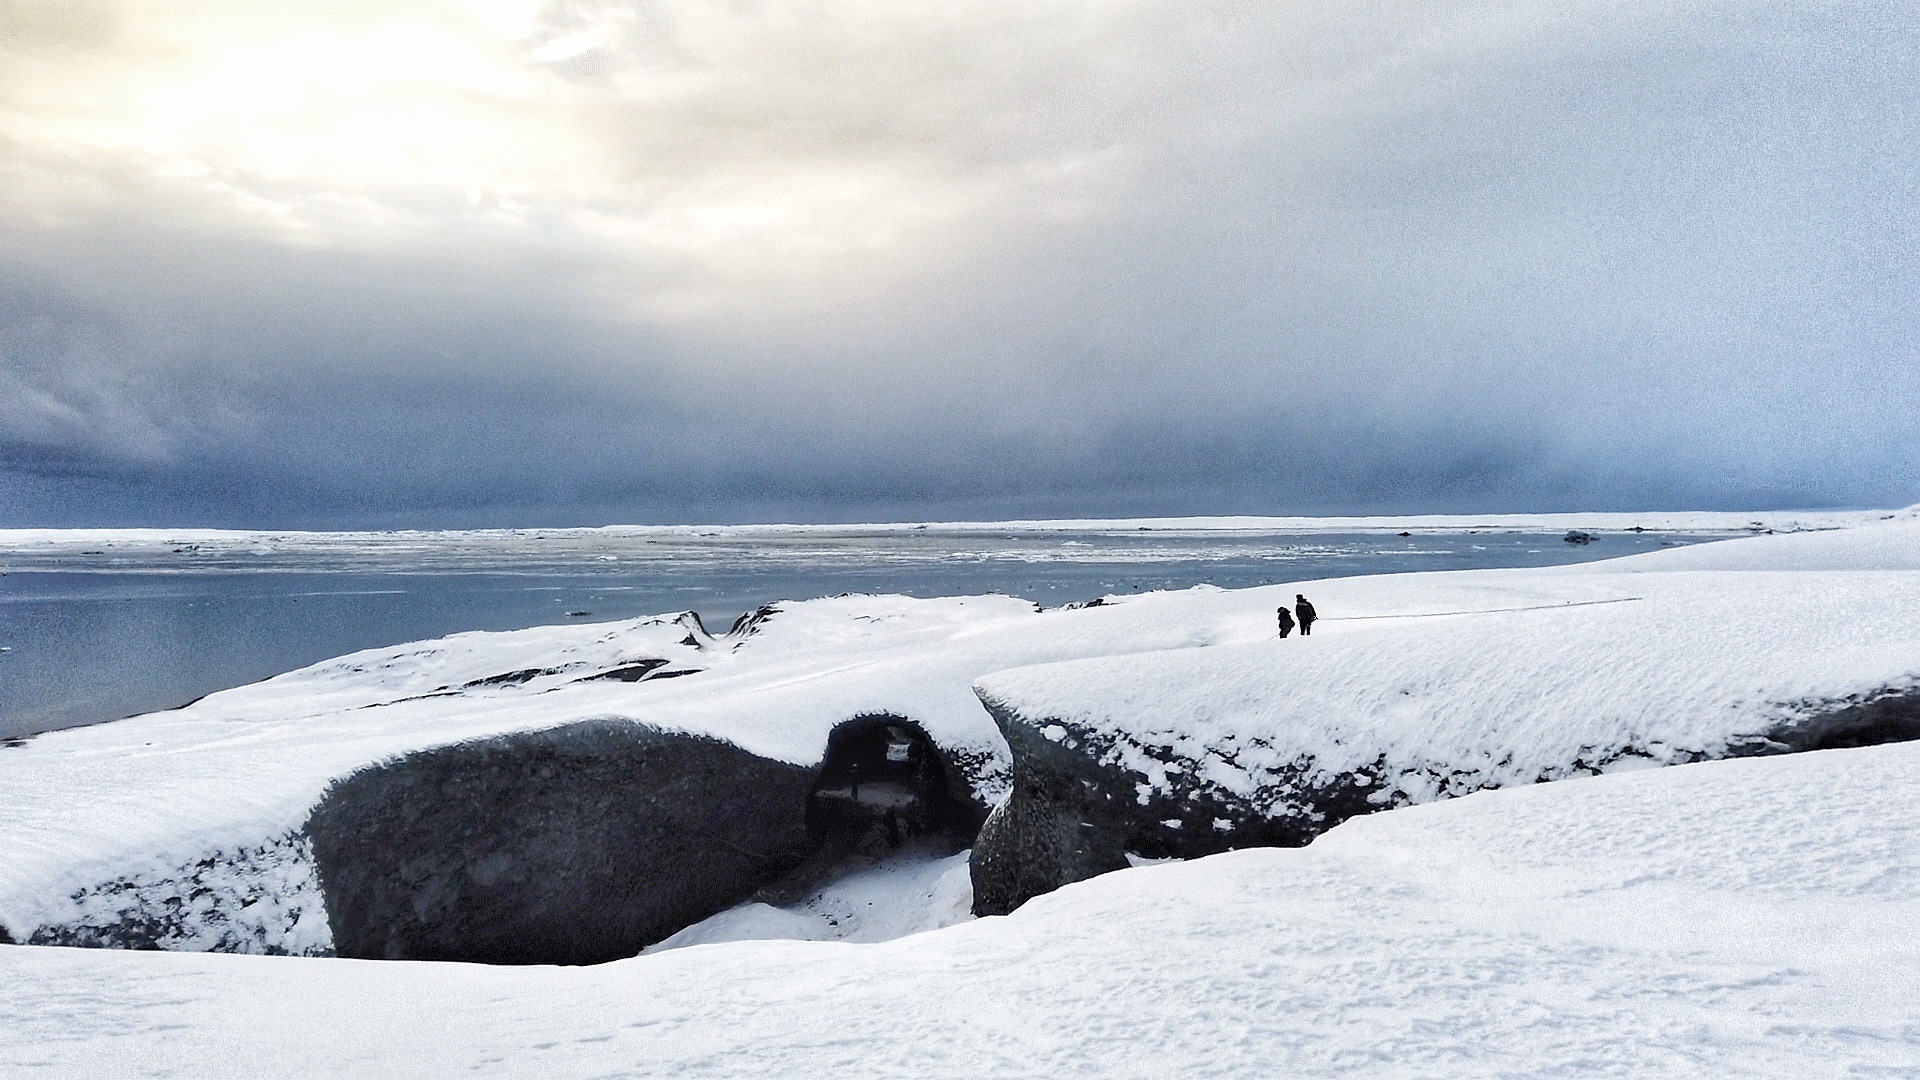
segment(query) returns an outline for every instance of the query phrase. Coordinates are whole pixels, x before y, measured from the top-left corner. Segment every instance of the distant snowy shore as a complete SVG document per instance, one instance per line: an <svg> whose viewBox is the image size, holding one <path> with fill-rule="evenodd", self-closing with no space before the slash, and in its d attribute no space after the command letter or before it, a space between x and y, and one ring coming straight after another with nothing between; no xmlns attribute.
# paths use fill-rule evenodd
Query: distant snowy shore
<svg viewBox="0 0 1920 1080"><path fill-rule="evenodd" d="M444 540L450 542L546 537L589 537L596 535L683 537L752 536L930 531L953 533L1139 531L1297 533L1354 532L1462 532L1479 530L1564 531L1645 531L1687 533L1789 532L1853 527L1889 517L1887 511L1822 511L1590 513L1372 516L1242 516L815 524L681 525L614 525L586 528L537 528L446 530L346 530L338 531L120 528L62 529L0 529L0 552L56 546L305 543Z"/></svg>

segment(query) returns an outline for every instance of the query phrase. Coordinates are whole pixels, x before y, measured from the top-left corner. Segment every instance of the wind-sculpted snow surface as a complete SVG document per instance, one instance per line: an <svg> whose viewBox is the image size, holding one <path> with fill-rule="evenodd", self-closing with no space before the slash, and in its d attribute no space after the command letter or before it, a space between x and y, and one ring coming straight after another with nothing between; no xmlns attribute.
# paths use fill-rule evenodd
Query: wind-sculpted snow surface
<svg viewBox="0 0 1920 1080"><path fill-rule="evenodd" d="M1099 658L996 673L976 684L1017 757L1014 791L984 827L974 855L976 912L1001 913L1050 888L1124 866L1126 853L1192 856L1248 845L1298 845L1353 815L1502 787L1647 766L1920 738L1920 573L1909 570L1664 571L1670 552L1534 577L1549 593L1420 618L1351 618L1335 633L1189 652ZM1776 537L1718 545L1722 558L1748 565L1913 565L1920 528L1904 523L1823 536ZM1713 548L1677 562L1711 567ZM1332 583L1315 592L1339 597Z"/></svg>
<svg viewBox="0 0 1920 1080"><path fill-rule="evenodd" d="M841 1076L1455 1078L1610 1076L1687 1080L1912 1077L1920 1068L1913 990L1920 977L1920 743L1701 764L1505 790L1351 820L1303 849L1259 849L1105 875L1035 900L1015 913L877 945L753 940L672 950L590 968L514 968L0 947L0 1073L42 1076Z"/></svg>

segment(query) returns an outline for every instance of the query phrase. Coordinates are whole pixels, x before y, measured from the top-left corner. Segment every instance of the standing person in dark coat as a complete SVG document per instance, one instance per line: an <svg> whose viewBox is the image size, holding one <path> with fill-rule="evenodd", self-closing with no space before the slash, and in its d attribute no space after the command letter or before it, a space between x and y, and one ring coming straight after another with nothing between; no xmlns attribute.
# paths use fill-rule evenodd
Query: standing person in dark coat
<svg viewBox="0 0 1920 1080"><path fill-rule="evenodd" d="M1277 609L1279 637L1283 639L1289 636L1295 625L1294 617L1287 607L1283 605Z"/></svg>
<svg viewBox="0 0 1920 1080"><path fill-rule="evenodd" d="M1296 594L1295 612L1297 616L1302 636L1310 635L1312 623L1317 619L1317 614L1312 604L1301 594Z"/></svg>

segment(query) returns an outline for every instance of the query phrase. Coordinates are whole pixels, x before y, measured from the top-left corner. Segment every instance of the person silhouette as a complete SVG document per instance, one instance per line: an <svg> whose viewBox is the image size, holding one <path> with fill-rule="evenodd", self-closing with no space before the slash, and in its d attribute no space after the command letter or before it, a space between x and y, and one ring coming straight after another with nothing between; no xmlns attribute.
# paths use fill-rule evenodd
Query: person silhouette
<svg viewBox="0 0 1920 1080"><path fill-rule="evenodd" d="M1278 627L1278 636L1283 639L1289 636L1295 625L1294 617L1287 607L1283 605L1277 609Z"/></svg>
<svg viewBox="0 0 1920 1080"><path fill-rule="evenodd" d="M1295 613L1297 617L1302 636L1310 635L1312 623L1317 619L1317 613L1313 605L1301 594L1296 594Z"/></svg>

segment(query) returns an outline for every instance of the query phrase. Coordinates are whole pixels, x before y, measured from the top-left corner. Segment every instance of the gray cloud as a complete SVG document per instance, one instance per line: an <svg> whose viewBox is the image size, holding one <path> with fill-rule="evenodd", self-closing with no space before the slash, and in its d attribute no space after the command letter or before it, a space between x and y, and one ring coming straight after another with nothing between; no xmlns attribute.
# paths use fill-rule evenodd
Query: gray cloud
<svg viewBox="0 0 1920 1080"><path fill-rule="evenodd" d="M1920 380L1915 380L1916 15L1899 5L1573 4L992 4L936 15L877 4L566 4L479 19L457 5L424 5L401 30L353 5L294 27L231 12L153 26L109 5L31 27L0 70L0 523L406 524L1033 514L1889 504L1920 500ZM322 31L311 85L285 42ZM260 109L229 97L242 77L267 79Z"/></svg>

